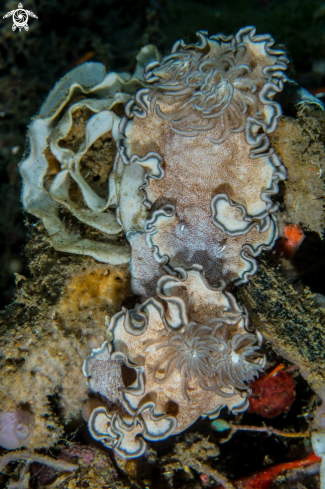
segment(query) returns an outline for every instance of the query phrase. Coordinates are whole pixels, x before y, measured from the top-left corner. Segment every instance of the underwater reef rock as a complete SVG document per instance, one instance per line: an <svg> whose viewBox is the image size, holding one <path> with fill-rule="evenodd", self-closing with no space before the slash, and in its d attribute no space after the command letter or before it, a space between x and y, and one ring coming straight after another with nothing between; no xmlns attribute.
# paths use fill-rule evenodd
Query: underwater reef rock
<svg viewBox="0 0 325 489"><path fill-rule="evenodd" d="M325 114L322 104L315 100L306 100L301 90L302 97L296 100L296 117L282 116L278 126L272 137L272 142L283 160L287 169L287 179L282 188L282 201L276 214L279 221L281 238L270 256L265 255L260 261L258 271L251 281L238 290L238 298L248 309L252 323L280 356L297 365L301 374L308 382L321 399L321 404L314 410L314 419L310 425L312 445L316 455L322 458L320 473L320 488L325 488L325 379L324 362L325 302L323 293L313 293L312 289L319 289L318 274L321 278L324 261L324 181L325 160L324 131ZM309 281L308 276L313 272L314 281ZM289 228L295 232L288 233Z"/></svg>
<svg viewBox="0 0 325 489"><path fill-rule="evenodd" d="M116 464L127 467L128 459L151 453L146 444L183 432L201 417L216 418L224 405L232 412L245 411L251 382L262 371L265 364L260 331L286 359L296 362L317 393L323 388L322 353L322 309L316 310L306 291L297 290L286 273L281 272L275 255L263 255L259 271L257 257L272 249L280 231L287 225L300 225L303 232L320 233L323 220L323 175L322 106L312 97L297 102L297 117L282 116L277 98L288 82L284 74L288 61L283 51L272 49L274 41L269 35L257 36L253 27L246 27L233 36L199 34L197 44L175 43L171 53L162 58L153 45L141 49L135 74L107 73L101 63L86 63L69 72L56 84L28 129L29 151L19 167L23 178L22 202L25 210L40 220L32 219L29 253L31 277L17 276L17 298L2 316L1 333L0 419L10 419L8 431L0 426L2 447L48 448L56 444L69 427L81 425L83 415L93 439L114 450ZM211 455L196 456L186 464L203 476L222 482L222 475L204 463ZM192 450L206 449L217 456L217 446L192 439ZM315 220L307 218L316 198ZM311 169L307 179L302 178L311 160ZM301 326L301 335L296 335L295 322Z"/></svg>
<svg viewBox="0 0 325 489"><path fill-rule="evenodd" d="M306 231L313 231L319 234L322 239L325 223L325 202L324 191L325 157L324 141L325 127L325 113L319 103L303 103L298 100L296 117L282 116L274 132L270 137L271 143L287 170L286 180L283 184L285 188L283 202L280 207L281 211L276 213L281 228L287 224L298 224Z"/></svg>
<svg viewBox="0 0 325 489"><path fill-rule="evenodd" d="M324 330L325 306L317 303L317 295L312 293L307 287L303 291L288 282L284 267L266 258L261 258L259 262L259 270L246 285L239 290L239 298L246 306L250 314L251 321L272 345L279 355L299 366L300 371L316 392L321 390L325 377L325 359L324 355L325 345Z"/></svg>
<svg viewBox="0 0 325 489"><path fill-rule="evenodd" d="M105 316L115 314L123 301L130 296L130 279L128 267L124 265L118 267L99 263L89 257L68 256L55 251L45 235L43 226L39 224L33 227L33 236L28 245L27 250L30 260L31 278L18 276L18 294L14 303L2 316L1 327L1 356L0 407L1 413L11 413L15 415L21 410L30 421L27 426L31 433L20 444L31 448L50 447L58 441L63 432L63 426L71 421L81 419L81 410L88 397L88 388L82 374L82 362L94 347L98 347L106 337ZM6 435L0 429L0 438Z"/></svg>
<svg viewBox="0 0 325 489"><path fill-rule="evenodd" d="M279 259L266 255L260 259L258 271L250 281L238 290L238 298L247 307L252 322L280 355L298 365L302 374L319 394L323 392L325 375L324 360L325 303L322 294L314 293L303 284L305 275L309 273L309 269L316 270L322 266L322 243L325 219L324 192L325 150L324 146L325 136L325 113L319 103L305 102L297 100L297 117L282 116L279 121L279 125L271 137L273 143L285 163L287 171L287 179L282 185L280 208L276 213L279 222L281 238L274 250ZM288 224L292 226L299 226L307 234L307 241L303 242L305 250L291 260L286 258L286 252L281 241L287 239L284 232ZM302 240L297 236L299 246Z"/></svg>
<svg viewBox="0 0 325 489"><path fill-rule="evenodd" d="M283 88L288 60L283 51L271 49L275 41L268 35L256 36L254 27L245 27L234 36L215 35L208 38L205 32L198 32L198 44L175 43L170 54L161 59L153 46L144 47L137 57L138 63L134 75L107 73L101 63L87 63L72 70L55 85L29 129L30 152L20 166L23 183L22 201L25 209L41 219L55 250L91 256L101 262L112 265L124 265L130 260L131 292L142 299L131 311L116 300L113 306L123 310L107 320L109 339L98 348L105 338L98 324L84 336L94 348L83 369L90 388L100 396L105 405L95 408L87 421L91 435L124 457L140 456L147 449L144 440L160 440L184 430L201 416L215 417L223 405L233 410L246 409L249 382L263 369L264 357L258 351L259 337L248 325L247 314L228 290L232 283L245 283L257 268L256 258L263 249L271 249L279 233L274 213L279 207L271 200L286 172L270 144L268 136L276 127L282 108L273 99ZM82 304L84 297L76 291L83 278L78 271L76 279L67 281L66 297L58 305L59 311L51 316L65 332L81 338L79 325L73 325L72 316L78 324L79 309L69 305L77 296ZM91 285L104 281L101 275L87 269L86 274ZM100 307L95 298L87 313L93 318ZM62 327L58 318L60 309L71 328ZM78 406L85 394L80 388ZM60 406L64 406L64 396L60 396ZM37 361L44 363L45 355Z"/></svg>

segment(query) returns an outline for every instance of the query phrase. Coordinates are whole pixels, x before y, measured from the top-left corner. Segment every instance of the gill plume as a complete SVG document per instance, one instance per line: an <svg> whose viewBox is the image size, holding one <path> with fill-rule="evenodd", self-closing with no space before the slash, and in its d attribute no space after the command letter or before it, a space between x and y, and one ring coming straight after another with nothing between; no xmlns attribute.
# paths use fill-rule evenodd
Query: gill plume
<svg viewBox="0 0 325 489"><path fill-rule="evenodd" d="M186 325L180 330L166 336L162 336L152 341L150 345L157 344L156 350L163 350L164 354L153 367L155 382L165 383L171 376L173 369L177 369L182 377L181 386L182 394L185 399L189 400L187 389L188 381L193 377L197 378L200 387L205 390L211 390L223 397L230 397L234 394L227 392L222 388L244 391L248 389L245 383L253 380L263 369L264 363L264 356L257 351L256 336L248 333L231 336L226 325L216 319L209 325L198 325L193 322ZM227 341L227 336L231 337Z"/></svg>

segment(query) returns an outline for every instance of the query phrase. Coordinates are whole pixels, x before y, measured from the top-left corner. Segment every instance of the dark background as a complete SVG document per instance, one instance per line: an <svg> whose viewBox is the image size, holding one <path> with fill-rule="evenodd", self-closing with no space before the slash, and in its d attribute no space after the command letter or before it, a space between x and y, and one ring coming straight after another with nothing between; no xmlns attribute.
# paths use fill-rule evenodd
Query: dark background
<svg viewBox="0 0 325 489"><path fill-rule="evenodd" d="M135 55L142 46L149 43L155 44L164 54L168 52L174 42L180 38L195 41L195 30L208 30L210 35L218 33L232 34L245 25L255 25L258 34L269 33L275 38L277 44L287 47L291 61L290 75L311 91L325 86L325 3L321 0L197 0L67 0L60 2L53 0L23 1L23 7L35 13L39 19L29 18L29 31L12 31L12 18L2 19L3 14L18 8L19 0L1 2L0 15L0 248L0 308L9 303L14 293L14 273L27 274L24 246L26 238L26 229L19 199L21 183L17 166L24 153L27 126L31 117L37 113L45 97L56 81L84 59L103 62L109 70L133 70Z"/></svg>

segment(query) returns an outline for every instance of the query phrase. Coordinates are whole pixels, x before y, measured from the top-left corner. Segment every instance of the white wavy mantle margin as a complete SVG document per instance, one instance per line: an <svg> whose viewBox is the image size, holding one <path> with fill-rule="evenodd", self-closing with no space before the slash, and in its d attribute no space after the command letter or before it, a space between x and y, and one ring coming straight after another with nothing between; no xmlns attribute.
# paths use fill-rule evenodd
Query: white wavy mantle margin
<svg viewBox="0 0 325 489"><path fill-rule="evenodd" d="M178 295L185 287L190 298L196 290L196 296L191 305L205 297L209 306L201 319L205 325L211 315L220 313L220 321L229 326L236 326L236 330L232 332L233 336L252 336L248 329L246 310L238 305L233 295L224 290L224 283L217 287L211 287L205 279L203 267L196 265L187 270L179 269L180 279L167 275L160 278L157 284L157 294L160 299L150 298L130 313L126 308L112 317L108 329L108 334L112 336L112 342L105 341L101 348L94 350L84 363L83 372L92 391L97 392L109 403L113 403L112 408L98 407L92 413L88 423L89 430L94 439L100 441L106 446L113 449L123 458L134 458L142 455L146 447L144 440L153 441L163 440L172 434L181 432L189 426L184 426L183 420L180 427L176 416L165 414L161 408L161 402L165 402L158 382L150 378L151 364L134 361L139 356L138 346L146 344L145 336L152 339L157 333L154 325L155 321L154 317L159 318L166 331L176 334L188 326L188 312L183 299ZM233 389L227 388L222 397L218 390L209 394L200 387L202 395L208 396L205 407L207 411L202 410L201 402L197 403L195 415L190 417L189 425L201 416L215 420L223 406L227 405L234 412L240 412L246 409L248 403L246 395L240 395ZM121 363L136 371L136 380L126 388L122 379ZM179 404L180 411L183 404L188 402L182 398L180 387L177 383L179 389L170 398L168 393L167 398ZM261 356L255 361L262 369L265 363L265 357ZM257 333L256 344L260 346L262 338ZM125 335L131 335L135 340L130 344ZM157 347L157 356L161 354ZM115 365L112 370L112 361ZM139 340L135 347L138 336ZM161 394L163 399L159 400Z"/></svg>

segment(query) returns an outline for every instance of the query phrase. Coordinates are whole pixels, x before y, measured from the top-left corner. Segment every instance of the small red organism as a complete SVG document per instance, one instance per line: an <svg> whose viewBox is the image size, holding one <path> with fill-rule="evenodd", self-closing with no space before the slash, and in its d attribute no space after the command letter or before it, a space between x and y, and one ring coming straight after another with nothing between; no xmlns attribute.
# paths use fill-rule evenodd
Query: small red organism
<svg viewBox="0 0 325 489"><path fill-rule="evenodd" d="M235 485L236 489L269 489L276 478L281 474L289 470L296 469L302 467L318 463L322 460L312 452L304 459L285 463L274 466L267 469L248 478L236 481Z"/></svg>
<svg viewBox="0 0 325 489"><path fill-rule="evenodd" d="M236 481L232 481L233 486L237 489L269 489L276 478L281 474L289 470L297 469L306 466L312 465L320 462L322 458L316 456L312 451L307 457L303 459L285 463L280 464L269 468L263 471L256 474ZM213 489L221 489L223 486L218 485L213 487Z"/></svg>
<svg viewBox="0 0 325 489"><path fill-rule="evenodd" d="M305 235L302 229L299 225L295 224L291 224L284 226L283 232L283 236L279 238L274 248L275 252L279 255L283 255L286 259L290 260L294 255L300 246L305 237Z"/></svg>
<svg viewBox="0 0 325 489"><path fill-rule="evenodd" d="M88 51L86 54L81 57L77 59L77 61L70 66L70 70L71 69L84 63L88 61L94 57L95 56L95 52L93 51Z"/></svg>
<svg viewBox="0 0 325 489"><path fill-rule="evenodd" d="M200 477L201 481L204 487L205 486L209 484L209 477L205 474L201 474Z"/></svg>
<svg viewBox="0 0 325 489"><path fill-rule="evenodd" d="M272 418L289 410L295 398L295 381L289 374L284 371L284 365L280 364L273 370L269 374L262 376L251 384L252 394L248 397L250 405L247 412L260 414L263 418Z"/></svg>
<svg viewBox="0 0 325 489"><path fill-rule="evenodd" d="M321 88L317 88L309 90L310 92L311 93L317 97L318 98L323 98L319 95L325 94L325 87L319 87Z"/></svg>

